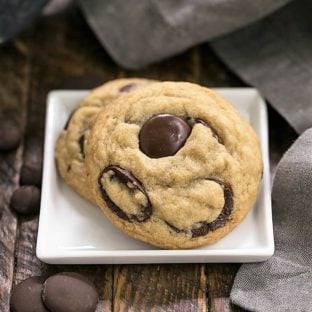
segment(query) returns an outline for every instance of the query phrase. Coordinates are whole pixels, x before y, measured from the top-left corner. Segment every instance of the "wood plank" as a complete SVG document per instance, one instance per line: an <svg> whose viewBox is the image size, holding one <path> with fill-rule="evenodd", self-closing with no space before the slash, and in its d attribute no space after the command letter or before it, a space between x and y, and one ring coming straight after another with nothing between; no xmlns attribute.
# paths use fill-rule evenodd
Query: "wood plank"
<svg viewBox="0 0 312 312"><path fill-rule="evenodd" d="M206 298L206 276L204 270L204 266L193 264L169 264L167 265L129 265L115 266L114 277L114 299L113 303L114 311L194 311L207 311Z"/></svg>
<svg viewBox="0 0 312 312"><path fill-rule="evenodd" d="M9 301L14 271L14 253L17 231L18 219L14 212L10 210L9 206L11 195L18 185L19 177L19 171L22 160L22 152L23 148L22 144L17 150L8 153L0 152L0 311L5 312L9 311ZM28 52L24 38L21 39L0 48L0 82L0 113L4 118L14 120L22 129L24 125L27 82L27 75L29 70L28 63Z"/></svg>
<svg viewBox="0 0 312 312"><path fill-rule="evenodd" d="M27 101L28 111L26 128L27 132L25 148L23 159L25 163L32 159L42 157L42 152L46 99L47 94L50 90L60 88L88 88L93 87L105 80L113 79L117 74L117 68L98 43L83 19L77 8L72 7L66 13L58 15L39 19L34 25L31 31L30 51L31 55L31 71L29 89L29 95ZM19 237L15 255L16 260L14 284L16 284L30 276L43 275L47 276L62 271L72 271L84 274L94 282L100 292L101 298L97 311L110 311L112 303L112 288L113 270L112 266L71 266L47 265L37 259L35 253L38 225L38 216L34 217L21 218L19 229Z"/></svg>
<svg viewBox="0 0 312 312"><path fill-rule="evenodd" d="M237 271L240 266L239 264L206 264L207 286L207 290L209 306L208 312L233 312L244 311L236 306L232 305L229 298L232 285Z"/></svg>

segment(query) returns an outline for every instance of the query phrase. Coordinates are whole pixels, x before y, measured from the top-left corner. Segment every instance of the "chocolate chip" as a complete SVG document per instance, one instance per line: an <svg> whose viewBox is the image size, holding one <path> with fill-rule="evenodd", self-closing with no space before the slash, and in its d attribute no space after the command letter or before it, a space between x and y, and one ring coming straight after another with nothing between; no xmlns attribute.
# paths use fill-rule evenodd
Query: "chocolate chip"
<svg viewBox="0 0 312 312"><path fill-rule="evenodd" d="M67 130L72 117L75 112L75 110L71 112L64 126L64 130Z"/></svg>
<svg viewBox="0 0 312 312"><path fill-rule="evenodd" d="M209 224L204 222L201 222L198 224L195 225L200 227L193 227L191 231L192 233L192 237L197 237L206 235L209 231Z"/></svg>
<svg viewBox="0 0 312 312"><path fill-rule="evenodd" d="M209 223L209 228L212 232L213 231L222 226L224 226L230 215L232 211L234 202L233 199L233 192L230 186L224 182L217 179L209 179L219 184L223 187L224 195L224 201L225 199L224 205L221 212L217 218L213 221Z"/></svg>
<svg viewBox="0 0 312 312"><path fill-rule="evenodd" d="M65 272L63 273L55 274L47 279L43 285L42 298L45 305L50 311L59 312L94 312L98 302L98 294L94 285L85 277L79 274L71 272Z"/></svg>
<svg viewBox="0 0 312 312"><path fill-rule="evenodd" d="M38 213L40 208L40 190L35 186L29 185L27 186L22 186L15 190L11 198L11 202L10 205L12 209L13 209L20 214L25 215L29 215Z"/></svg>
<svg viewBox="0 0 312 312"><path fill-rule="evenodd" d="M84 149L85 135L83 135L85 134L81 135L78 141L80 149L80 153L81 153L83 158L85 158Z"/></svg>
<svg viewBox="0 0 312 312"><path fill-rule="evenodd" d="M220 214L214 221L210 222L202 221L194 224L190 231L191 231L192 238L207 235L210 231L214 231L220 227L224 226L230 215L232 211L233 207L233 193L230 186L220 180L212 178L208 180L210 180L215 182L221 185L223 189L225 202ZM182 233L186 233L190 230L186 229L180 229L166 221L165 222L174 232L178 234Z"/></svg>
<svg viewBox="0 0 312 312"><path fill-rule="evenodd" d="M201 226L194 228L191 230L193 239L195 237L206 235L209 231L214 231L219 228L223 226L224 226L230 215L232 211L233 207L233 193L231 187L222 181L217 179L212 178L214 179L209 179L221 185L223 189L224 195L224 205L221 212L217 218L213 221L208 223L209 222L200 222Z"/></svg>
<svg viewBox="0 0 312 312"><path fill-rule="evenodd" d="M159 158L173 155L181 148L182 148L191 132L191 128L184 119L174 115L168 114L159 114L152 117L144 123L140 131L139 136L140 149L148 156L152 158Z"/></svg>
<svg viewBox="0 0 312 312"><path fill-rule="evenodd" d="M39 187L41 186L42 178L42 163L40 162L35 162L37 163L31 162L27 162L25 163L24 163L21 170L20 179L20 184L23 185L35 185Z"/></svg>
<svg viewBox="0 0 312 312"><path fill-rule="evenodd" d="M19 145L21 140L21 133L19 127L14 123L10 120L1 118L0 123L0 150L4 151L8 151L16 149Z"/></svg>
<svg viewBox="0 0 312 312"><path fill-rule="evenodd" d="M44 281L44 277L32 277L25 280L16 286L13 291L10 300L10 306L11 312L50 312L44 305L41 298L42 289L42 285Z"/></svg>
<svg viewBox="0 0 312 312"><path fill-rule="evenodd" d="M135 83L130 83L125 85L119 89L119 92L125 92L123 93L129 92L136 88L137 88L137 84Z"/></svg>
<svg viewBox="0 0 312 312"><path fill-rule="evenodd" d="M112 165L105 168L100 175L98 181L98 185L103 198L110 209L120 218L126 220L130 222L136 221L137 222L143 222L150 218L152 211L152 206L149 198L142 183L136 178L135 178L133 174L126 170L114 165ZM136 191L142 193L146 201L146 205L140 205L136 214L129 214L125 212L112 201L104 187L102 179L107 175L110 180L115 180L127 187L127 188L131 195Z"/></svg>

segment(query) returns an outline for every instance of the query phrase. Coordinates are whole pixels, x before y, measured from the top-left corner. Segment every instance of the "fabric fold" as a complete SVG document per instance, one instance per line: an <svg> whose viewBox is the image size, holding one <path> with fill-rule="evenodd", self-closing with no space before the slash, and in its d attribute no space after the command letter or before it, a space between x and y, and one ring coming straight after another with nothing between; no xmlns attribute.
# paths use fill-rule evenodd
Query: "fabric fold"
<svg viewBox="0 0 312 312"><path fill-rule="evenodd" d="M124 1L120 0L78 0L81 6L88 22L102 44L115 61L126 68L135 69L163 59L183 51L196 44L204 42L221 35L228 33L260 19L278 9L291 0L255 0L246 2L242 0L223 0L219 1L207 0L178 1L158 0L141 1L133 0Z"/></svg>
<svg viewBox="0 0 312 312"><path fill-rule="evenodd" d="M211 44L221 59L239 76L248 83L258 88L262 94L274 107L294 128L297 132L301 133L312 126L312 25L311 20L312 2L308 0L300 0L291 3L266 18L243 29L217 39Z"/></svg>
<svg viewBox="0 0 312 312"><path fill-rule="evenodd" d="M249 310L262 312L297 311L311 311L312 303L312 237L311 233L312 213L312 128L303 133L283 157L278 166L272 191L274 232L275 240L275 252L273 257L263 263L246 264L242 265L235 279L231 294L231 300L236 304Z"/></svg>

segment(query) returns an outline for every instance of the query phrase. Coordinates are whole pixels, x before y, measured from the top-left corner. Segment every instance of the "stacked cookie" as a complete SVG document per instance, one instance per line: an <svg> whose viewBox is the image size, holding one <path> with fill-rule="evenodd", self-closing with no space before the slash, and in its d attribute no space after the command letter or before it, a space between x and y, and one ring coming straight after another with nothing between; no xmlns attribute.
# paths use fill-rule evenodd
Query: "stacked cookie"
<svg viewBox="0 0 312 312"><path fill-rule="evenodd" d="M87 174L85 162L85 149L91 129L97 116L104 107L110 104L121 95L137 88L143 87L153 82L152 80L138 79L121 79L108 82L92 91L78 106L72 113L58 139L56 147L56 159L59 172L66 182L77 192L82 196L90 201L95 203L89 189L87 178Z"/></svg>
<svg viewBox="0 0 312 312"><path fill-rule="evenodd" d="M110 82L94 90L74 111L58 140L56 148L56 158L60 174L69 185L81 195L100 207L109 220L128 235L162 248L191 248L216 242L228 233L243 220L255 201L262 173L262 162L258 138L252 128L239 114L234 107L212 90L194 84L182 82L158 82L139 79L125 79Z"/></svg>

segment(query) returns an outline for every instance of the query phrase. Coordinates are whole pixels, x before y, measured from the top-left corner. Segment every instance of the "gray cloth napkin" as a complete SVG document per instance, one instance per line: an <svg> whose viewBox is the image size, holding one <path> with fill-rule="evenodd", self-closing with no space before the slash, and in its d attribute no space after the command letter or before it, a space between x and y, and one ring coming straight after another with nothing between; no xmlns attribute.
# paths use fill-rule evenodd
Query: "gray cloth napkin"
<svg viewBox="0 0 312 312"><path fill-rule="evenodd" d="M135 0L79 0L89 23L103 45L116 61L127 68L137 68L180 52L195 44L206 41L210 41L217 54L244 80L258 88L271 103L299 133L305 132L284 156L278 167L273 188L273 218L276 249L274 256L269 260L262 263L242 265L237 275L231 294L233 302L247 309L254 311L312 311L312 237L311 233L312 215L312 129L304 131L312 126L312 0L255 0L251 1L239 0L182 0L178 1L158 0L139 1Z"/></svg>
<svg viewBox="0 0 312 312"><path fill-rule="evenodd" d="M213 41L213 46L218 55L245 81L257 87L276 109L294 128L299 133L312 126L312 0L296 0L266 18L243 29Z"/></svg>
<svg viewBox="0 0 312 312"><path fill-rule="evenodd" d="M196 44L229 32L248 24L278 9L291 0L254 0L250 1L242 0L181 0L177 1L163 0L146 0L142 1L134 0L78 0L90 25L101 42L116 62L125 67L135 69L178 53Z"/></svg>
<svg viewBox="0 0 312 312"><path fill-rule="evenodd" d="M38 15L48 0L12 0L8 1L4 0L0 0L0 44L11 38L20 32L25 26L29 25L34 18Z"/></svg>
<svg viewBox="0 0 312 312"><path fill-rule="evenodd" d="M274 181L272 197L273 203L273 219L276 250L273 257L263 263L246 264L242 266L235 280L231 295L232 302L252 311L264 311L268 312L285 311L312 311L312 237L311 233L312 217L312 128L303 133L283 157L278 166Z"/></svg>
<svg viewBox="0 0 312 312"><path fill-rule="evenodd" d="M118 63L127 68L138 68L180 52L195 44L209 40L217 53L238 75L248 83L257 87L281 115L300 133L312 126L312 107L311 103L312 93L312 0L255 0L251 1L239 0L198 0L186 1L150 0L144 1L130 0L126 1L120 0L78 0L90 25L105 48Z"/></svg>

